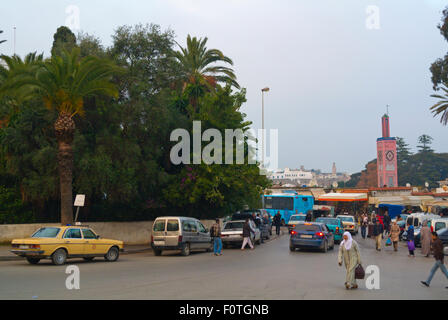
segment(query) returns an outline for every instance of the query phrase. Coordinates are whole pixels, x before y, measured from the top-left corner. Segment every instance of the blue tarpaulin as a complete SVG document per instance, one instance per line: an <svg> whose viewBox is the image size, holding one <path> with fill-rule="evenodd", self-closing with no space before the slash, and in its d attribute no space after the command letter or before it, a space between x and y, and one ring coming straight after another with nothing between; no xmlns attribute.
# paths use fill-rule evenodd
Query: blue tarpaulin
<svg viewBox="0 0 448 320"><path fill-rule="evenodd" d="M384 208L385 211L387 209L389 216L392 219L396 218L399 214L400 215L405 207L401 205L382 204L379 204L379 208Z"/></svg>

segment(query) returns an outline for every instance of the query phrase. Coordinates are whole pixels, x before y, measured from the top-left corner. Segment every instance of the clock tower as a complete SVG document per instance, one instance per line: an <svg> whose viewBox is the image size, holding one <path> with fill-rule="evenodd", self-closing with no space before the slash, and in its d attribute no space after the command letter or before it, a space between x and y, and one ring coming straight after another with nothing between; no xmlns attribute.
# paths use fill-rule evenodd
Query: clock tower
<svg viewBox="0 0 448 320"><path fill-rule="evenodd" d="M389 117L386 113L382 118L382 137L377 139L377 167L378 187L398 187L397 168L397 153L396 140L394 137L390 137L390 130Z"/></svg>

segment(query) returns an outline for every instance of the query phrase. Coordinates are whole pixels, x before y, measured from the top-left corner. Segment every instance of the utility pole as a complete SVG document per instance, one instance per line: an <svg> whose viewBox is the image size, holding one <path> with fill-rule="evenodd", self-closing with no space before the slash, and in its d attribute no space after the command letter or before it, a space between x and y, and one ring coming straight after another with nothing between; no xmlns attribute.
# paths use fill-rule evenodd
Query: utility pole
<svg viewBox="0 0 448 320"><path fill-rule="evenodd" d="M265 140L264 115L264 92L268 92L270 90L268 87L264 87L266 88L261 89L262 93L262 166L264 169L265 163L264 157L265 153Z"/></svg>
<svg viewBox="0 0 448 320"><path fill-rule="evenodd" d="M15 56L16 53L16 28L14 25L13 30L13 50Z"/></svg>

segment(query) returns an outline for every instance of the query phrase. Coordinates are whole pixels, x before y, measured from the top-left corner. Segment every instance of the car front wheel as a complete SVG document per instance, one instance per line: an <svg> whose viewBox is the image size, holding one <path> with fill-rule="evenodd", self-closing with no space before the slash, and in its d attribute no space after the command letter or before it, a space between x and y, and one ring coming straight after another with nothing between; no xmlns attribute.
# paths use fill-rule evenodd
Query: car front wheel
<svg viewBox="0 0 448 320"><path fill-rule="evenodd" d="M67 252L63 249L57 249L52 255L52 260L53 264L57 265L61 265L65 264L67 257Z"/></svg>
<svg viewBox="0 0 448 320"><path fill-rule="evenodd" d="M112 249L111 247L105 256L104 256L106 261L112 262L117 260L119 257L119 251L117 247L112 247Z"/></svg>

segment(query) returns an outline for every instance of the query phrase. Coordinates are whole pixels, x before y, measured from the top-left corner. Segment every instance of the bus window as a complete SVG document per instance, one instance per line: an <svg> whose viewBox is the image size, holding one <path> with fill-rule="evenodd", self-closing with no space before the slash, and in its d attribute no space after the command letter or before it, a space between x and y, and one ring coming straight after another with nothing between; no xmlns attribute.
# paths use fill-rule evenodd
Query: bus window
<svg viewBox="0 0 448 320"><path fill-rule="evenodd" d="M294 201L293 197L265 197L265 208L267 209L282 210L293 210L294 208Z"/></svg>

